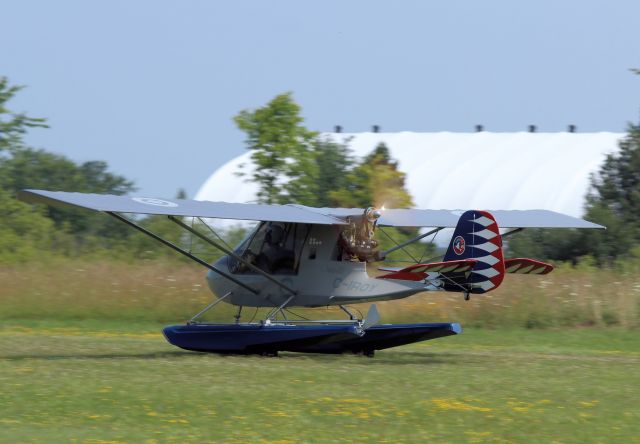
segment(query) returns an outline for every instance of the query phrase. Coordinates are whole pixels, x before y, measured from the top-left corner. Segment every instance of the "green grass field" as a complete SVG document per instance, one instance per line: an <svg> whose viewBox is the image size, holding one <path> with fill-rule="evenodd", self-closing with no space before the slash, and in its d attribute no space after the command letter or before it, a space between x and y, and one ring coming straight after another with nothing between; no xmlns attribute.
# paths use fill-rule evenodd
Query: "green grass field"
<svg viewBox="0 0 640 444"><path fill-rule="evenodd" d="M98 443L230 442L287 443L364 442L523 443L591 443L640 442L640 333L630 328L489 331L470 328L461 335L379 352L375 358L284 353L278 358L209 355L182 351L167 344L159 333L162 324L150 322L47 320L5 320L0 322L0 443L61 442Z"/></svg>
<svg viewBox="0 0 640 444"><path fill-rule="evenodd" d="M187 320L210 302L213 296L207 287L202 267L175 261L145 261L132 263L104 260L67 259L48 262L0 266L0 320L25 319L103 319L174 323ZM500 328L522 328L607 327L640 328L640 259L616 270L599 269L589 266L574 268L564 264L548 276L510 275L496 291L464 302L460 294L442 292L421 294L399 301L389 301L378 304L383 322L460 322L467 327ZM207 318L227 322L232 319L234 308L222 303ZM321 308L312 311L323 319L345 316L338 308L328 311ZM367 306L360 306L361 311L366 312ZM251 310L245 310L245 314L251 316Z"/></svg>

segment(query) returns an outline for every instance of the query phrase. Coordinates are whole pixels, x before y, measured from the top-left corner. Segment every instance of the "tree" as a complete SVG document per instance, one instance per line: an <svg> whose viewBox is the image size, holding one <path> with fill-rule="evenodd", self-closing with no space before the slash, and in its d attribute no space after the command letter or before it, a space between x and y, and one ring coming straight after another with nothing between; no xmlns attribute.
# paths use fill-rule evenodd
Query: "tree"
<svg viewBox="0 0 640 444"><path fill-rule="evenodd" d="M599 264L611 264L618 258L632 254L635 246L640 245L640 125L628 124L628 134L619 143L620 148L619 152L608 155L597 173L591 177L591 189L586 197L585 218L607 227L606 231L598 230L580 230L562 234L537 230L528 230L509 240L508 246L512 253L519 255L533 252L542 259L569 260L575 263L580 256L592 255ZM630 69L635 74L640 75L640 69Z"/></svg>
<svg viewBox="0 0 640 444"><path fill-rule="evenodd" d="M589 254L589 250L583 242L581 238L582 234L575 230L526 229L522 232L516 234L512 237L505 238L505 244L508 251L509 257L529 257L541 260L570 261L576 263L579 257Z"/></svg>
<svg viewBox="0 0 640 444"><path fill-rule="evenodd" d="M412 207L412 199L405 187L405 174L399 171L386 145L380 144L358 164L351 156L347 143L335 142L303 127L299 106L293 101L291 93L279 95L262 108L252 111L242 111L235 118L238 127L247 133L246 145L252 152L252 158L257 168L251 179L259 185L258 201L266 203L295 203L317 207L336 206L366 208L371 206L401 208ZM416 229L393 230L389 228L388 232L398 243L418 234ZM425 245L414 245L408 248L418 257L424 254ZM384 249L395 244L384 236L378 236Z"/></svg>
<svg viewBox="0 0 640 444"><path fill-rule="evenodd" d="M587 197L587 205L586 218L607 226L606 232L588 233L584 236L584 241L590 245L589 249L600 262L610 262L618 257L627 255L633 247L640 244L640 125L629 124L626 138L621 140L619 152L608 155L598 173L592 179L592 190Z"/></svg>
<svg viewBox="0 0 640 444"><path fill-rule="evenodd" d="M407 208L413 205L412 199L405 187L406 174L398 170L398 164L392 159L388 148L384 143L380 143L377 147L356 166L352 170L346 177L346 186L330 192L331 198L340 206L365 208L371 206L379 207L384 206L390 208Z"/></svg>
<svg viewBox="0 0 640 444"><path fill-rule="evenodd" d="M619 143L620 148L619 152L608 155L597 173L591 177L591 190L587 196L585 218L593 222L606 226L606 230L555 231L551 230L526 230L508 241L509 251L515 255L528 255L544 259L576 262L579 257L589 255L594 257L599 264L610 264L618 258L628 255L634 247L640 244L640 125L629 124L628 133Z"/></svg>
<svg viewBox="0 0 640 444"><path fill-rule="evenodd" d="M45 151L22 147L14 152L0 164L0 184L3 189L15 195L17 191L27 188L122 195L135 190L132 182L123 177L109 172L107 164L101 161L90 161L79 165L64 156ZM126 238L129 232L120 223L93 212L68 208L52 207L45 207L45 213L55 224L57 229L73 233L79 243L86 236L97 236L105 241L103 246L107 247L108 240Z"/></svg>
<svg viewBox="0 0 640 444"><path fill-rule="evenodd" d="M336 142L304 127L299 105L294 102L290 92L277 96L264 107L251 111L243 110L235 118L235 122L247 135L246 143L256 167L251 179L259 185L258 200L264 203L296 203L311 206L341 206L366 207L385 204L389 207L401 208L412 206L411 198L404 187L405 175L397 170L397 163L392 160L387 146L381 144L359 164L355 165L346 144Z"/></svg>
<svg viewBox="0 0 640 444"><path fill-rule="evenodd" d="M16 200L10 193L0 189L0 236L0 263L5 263L29 260L46 254L50 247L53 236L52 223L43 213L44 208L39 208L25 204Z"/></svg>
<svg viewBox="0 0 640 444"><path fill-rule="evenodd" d="M338 190L346 188L348 184L350 171L354 163L346 144L335 142L328 138L318 138L313 145L313 157L315 160L317 168L317 176L313 185L314 192L312 193L313 199L306 202L305 205L320 207L331 207L338 206L339 202L332 197L332 192Z"/></svg>
<svg viewBox="0 0 640 444"><path fill-rule="evenodd" d="M102 161L89 161L81 164L77 164L66 157L40 149L22 148L3 161L1 167L2 174L0 178L2 186L9 190L16 191L26 188L35 188L51 190L58 190L122 195L135 190L134 183L121 176L108 172L108 165Z"/></svg>
<svg viewBox="0 0 640 444"><path fill-rule="evenodd" d="M133 182L110 172L105 161L91 161L78 165L66 157L45 151L28 148L23 141L23 137L28 129L36 127L46 127L45 119L28 117L23 113L15 113L8 110L6 105L22 87L18 86L10 86L6 77L0 77L0 153L4 154L0 159L0 187L11 195L22 189L28 188L114 194L122 195L134 190ZM84 211L49 207L45 209L45 214L54 221L58 229L66 227L80 234L92 233L103 236L113 237L122 235L122 229L114 229L115 225Z"/></svg>
<svg viewBox="0 0 640 444"><path fill-rule="evenodd" d="M344 183L337 188L329 192L332 205L343 207L365 208L369 207L406 208L413 206L412 199L405 186L406 174L398 170L398 163L392 159L389 149L384 143L379 143L375 149L345 175ZM418 230L414 228L387 228L376 231L376 238L380 244L381 250L385 250L417 236ZM389 260L397 260L416 261L428 258L434 254L435 247L429 244L419 243L414 243L395 253Z"/></svg>
<svg viewBox="0 0 640 444"><path fill-rule="evenodd" d="M24 223L42 228L48 227L42 236L49 236L51 247L69 254L101 247L109 248L114 241L123 242L128 236L128 229L115 221L91 212L66 208L40 207L36 209L15 199L16 191L27 188L117 194L124 194L135 189L132 182L121 176L109 172L107 164L101 161L93 161L77 164L66 157L45 151L28 148L22 138L28 130L35 127L47 127L44 119L28 117L25 113L11 112L6 105L22 87L10 86L6 77L0 77L0 185L2 192L2 204L4 251L19 257L22 245L29 245L33 232L17 225ZM8 239L13 239L16 244L12 249L7 246ZM21 235L11 237L7 230ZM41 238L37 238L43 243L42 248L48 248Z"/></svg>
<svg viewBox="0 0 640 444"><path fill-rule="evenodd" d="M24 87L20 86L10 86L7 77L0 77L0 154L11 153L23 146L23 136L29 128L40 127L48 127L45 123L45 119L28 117L25 113L16 113L9 110L6 105L14 96L14 95Z"/></svg>
<svg viewBox="0 0 640 444"><path fill-rule="evenodd" d="M252 111L242 110L234 119L238 127L247 134L246 144L248 149L252 151L251 157L256 166L251 179L260 185L258 200L263 203L287 203L293 201L302 202L313 198L313 185L316 181L318 173L312 146L316 133L302 126L303 119L300 115L300 106L293 101L291 92L276 96L264 107Z"/></svg>
<svg viewBox="0 0 640 444"><path fill-rule="evenodd" d="M39 257L52 252L56 255L71 256L96 256L144 258L164 256L177 257L174 252L108 216L86 210L25 204L14 197L17 191L27 188L122 195L135 191L133 182L109 171L107 163L102 161L90 161L79 164L63 156L40 149L33 149L24 144L23 137L27 130L34 127L46 127L43 119L36 119L7 110L6 104L22 87L10 87L6 78L0 78L0 221L0 263ZM137 219L139 223L173 242L193 244L180 228L165 217L151 216ZM242 230L231 230L226 234L233 241L242 235ZM184 190L179 190L177 198L187 198Z"/></svg>

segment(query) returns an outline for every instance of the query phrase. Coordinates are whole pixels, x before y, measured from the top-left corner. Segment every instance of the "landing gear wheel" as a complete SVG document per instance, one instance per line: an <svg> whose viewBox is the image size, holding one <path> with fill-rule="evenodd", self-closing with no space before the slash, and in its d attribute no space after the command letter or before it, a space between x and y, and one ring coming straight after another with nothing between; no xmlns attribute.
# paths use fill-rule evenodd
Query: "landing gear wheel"
<svg viewBox="0 0 640 444"><path fill-rule="evenodd" d="M464 299L465 301L469 301L470 299L470 294L467 290L465 293L464 291Z"/></svg>

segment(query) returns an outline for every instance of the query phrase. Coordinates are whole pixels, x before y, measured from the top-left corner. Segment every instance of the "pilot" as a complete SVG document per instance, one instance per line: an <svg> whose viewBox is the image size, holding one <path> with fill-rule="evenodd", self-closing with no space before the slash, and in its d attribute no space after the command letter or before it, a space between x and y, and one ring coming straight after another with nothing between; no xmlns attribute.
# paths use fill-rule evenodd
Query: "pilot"
<svg viewBox="0 0 640 444"><path fill-rule="evenodd" d="M256 259L257 266L270 273L290 273L294 272L294 252L283 247L283 243L285 235L284 227L280 224L271 223L265 237L265 242L261 252Z"/></svg>

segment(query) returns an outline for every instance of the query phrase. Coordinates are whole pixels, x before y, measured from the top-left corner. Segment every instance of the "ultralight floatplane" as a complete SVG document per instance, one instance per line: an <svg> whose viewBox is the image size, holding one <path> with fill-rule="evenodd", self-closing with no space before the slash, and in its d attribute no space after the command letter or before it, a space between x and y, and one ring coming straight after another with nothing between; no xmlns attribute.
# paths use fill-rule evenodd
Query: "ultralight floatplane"
<svg viewBox="0 0 640 444"><path fill-rule="evenodd" d="M465 211L406 209L374 209L314 208L297 205L264 205L59 192L36 190L23 190L18 197L25 202L78 207L104 212L133 227L209 269L206 280L216 299L186 324L166 327L162 332L171 344L190 350L224 353L256 353L275 356L280 351L327 353L353 352L372 356L376 350L461 333L458 323L380 324L375 305L371 305L367 316L360 320L347 308L347 304L400 299L425 291L442 291L459 292L468 300L471 294L482 294L498 288L506 273L546 274L553 270L553 265L527 258L503 259L502 237L527 228L605 228L599 225L559 213L543 210L511 211ZM367 264L384 260L388 255L445 228L456 228L444 257L439 262L418 263L399 269L380 269L385 273L371 278L366 271ZM165 215L182 228L222 251L226 255L212 264L149 231L121 213ZM183 221L182 217L197 218L215 218L259 221L258 225L233 251ZM373 234L377 227L431 227L429 231L385 251L380 250ZM286 312L291 307L320 307L337 305L348 315L348 319L317 321L287 319ZM228 324L199 323L198 318L221 301L238 306L235 322ZM241 307L264 307L272 309L260 322L240 323ZM502 234L499 228L511 230Z"/></svg>

